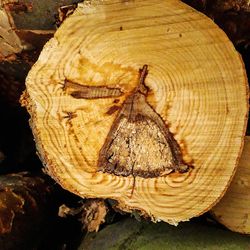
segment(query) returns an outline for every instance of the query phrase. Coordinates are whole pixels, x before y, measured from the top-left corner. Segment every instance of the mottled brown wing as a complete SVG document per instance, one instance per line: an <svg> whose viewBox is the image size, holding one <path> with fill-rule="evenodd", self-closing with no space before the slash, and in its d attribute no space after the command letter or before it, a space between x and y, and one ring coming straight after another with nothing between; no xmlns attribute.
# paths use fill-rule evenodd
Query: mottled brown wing
<svg viewBox="0 0 250 250"><path fill-rule="evenodd" d="M135 92L124 102L123 107L117 116L102 148L99 155L98 169L101 171L117 175L127 176L129 175L138 176L146 178L151 178L165 175L175 170L184 171L189 167L182 163L181 154L179 147L176 141L166 125L159 115L152 109L146 101L143 93Z"/></svg>

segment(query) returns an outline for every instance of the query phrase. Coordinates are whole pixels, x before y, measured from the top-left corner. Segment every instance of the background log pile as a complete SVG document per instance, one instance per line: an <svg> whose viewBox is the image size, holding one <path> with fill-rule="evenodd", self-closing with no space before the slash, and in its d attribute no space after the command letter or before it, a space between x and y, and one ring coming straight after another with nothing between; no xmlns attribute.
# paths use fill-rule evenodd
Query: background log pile
<svg viewBox="0 0 250 250"><path fill-rule="evenodd" d="M234 231L249 234L250 228L244 232L229 226L217 217L221 212L221 208L212 211L213 217L208 213L187 223L182 223L179 227L174 228L164 223L156 224L145 221L135 210L130 216L118 210L114 211L115 200L88 199L84 200L64 190L51 179L43 173L43 167L36 153L36 148L29 125L29 116L26 110L20 106L19 99L25 87L25 79L32 66L36 61L44 45L53 35L56 29L63 21L75 9L77 1L66 0L62 1L40 1L36 0L28 1L14 1L0 0L0 113L1 117L0 130L0 249L22 249L26 250L33 249L148 249L170 248L174 244L178 250L184 246L175 243L185 240L185 247L195 249L203 247L210 249L247 249L250 245L250 238L239 234L230 232L225 226ZM250 5L245 1L233 1L229 0L219 1L194 1L185 0L186 3L207 15L225 31L243 58L248 76L250 79L250 64L248 59L250 51ZM250 135L250 128L249 123L246 135ZM249 209L243 216L250 215ZM218 224L213 218L226 225ZM85 235L88 230L90 234Z"/></svg>

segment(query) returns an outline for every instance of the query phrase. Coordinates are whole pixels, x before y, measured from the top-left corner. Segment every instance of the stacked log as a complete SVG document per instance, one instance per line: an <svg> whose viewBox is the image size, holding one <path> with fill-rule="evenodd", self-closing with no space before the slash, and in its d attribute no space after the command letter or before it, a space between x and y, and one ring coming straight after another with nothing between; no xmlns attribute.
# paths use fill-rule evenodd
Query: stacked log
<svg viewBox="0 0 250 250"><path fill-rule="evenodd" d="M196 0L182 0L186 3L198 10L204 13L217 23L226 33L229 37L234 43L236 45L242 44L248 47L250 40L250 35L249 31L250 21L250 6L249 1L245 0L200 0L202 1Z"/></svg>
<svg viewBox="0 0 250 250"><path fill-rule="evenodd" d="M26 173L17 173L19 174L1 175L0 178L0 245L2 250L13 249L31 249L36 247L41 243L41 239L44 237L48 238L47 232L49 228L54 226L55 222L50 219L55 217L57 206L56 208L57 203L52 199L54 190L52 182L47 182L43 175L33 175Z"/></svg>
<svg viewBox="0 0 250 250"><path fill-rule="evenodd" d="M48 1L44 2L38 1L6 1L0 1L0 113L1 117L0 132L0 250L57 249L61 249L66 246L71 247L75 244L71 232L79 228L79 233L75 232L77 238L81 233L81 226L78 222L59 218L57 214L60 205L64 202L71 202L72 196L67 195L52 181L41 172L42 165L37 158L33 138L28 123L28 116L24 109L20 107L19 99L21 94L25 87L25 79L28 72L37 59L43 46L49 38L51 38L56 28L54 15L58 13L57 9L62 5L72 3L72 1ZM57 237L54 232L58 232L63 238ZM67 241L71 236L71 242Z"/></svg>
<svg viewBox="0 0 250 250"><path fill-rule="evenodd" d="M249 48L249 4L245 1L184 1L207 15L210 19L179 1L139 1L91 0L77 5L77 1L0 0L0 114L4 119L0 126L0 248L4 250L28 249L77 249L81 236L82 242L79 249L127 249L190 248L246 249L250 243L249 238L232 233L210 219L210 215L230 230L246 234L250 233L248 198L249 138L245 137L245 144L243 149L248 110L248 93L246 72L241 58L236 50L241 51L248 71L247 52ZM26 89L20 101L29 111L32 134L28 126L28 115L18 102L27 76ZM68 192L63 190L41 172L41 168L48 174ZM162 221L179 226L174 228L164 223L153 224L150 220L154 222ZM214 22L222 28L228 36L216 26ZM92 232L83 237L85 231ZM187 223L180 222L192 219ZM181 240L185 234L185 242ZM191 218L203 215L197 219ZM125 218L131 216L136 219ZM40 160L36 156L36 150Z"/></svg>
<svg viewBox="0 0 250 250"><path fill-rule="evenodd" d="M249 199L250 173L250 138L249 136L245 138L245 143L242 155L238 166L237 171L226 193L220 202L212 209L212 213L217 220L231 230L237 232L245 234L250 234L250 220L249 216L250 212Z"/></svg>

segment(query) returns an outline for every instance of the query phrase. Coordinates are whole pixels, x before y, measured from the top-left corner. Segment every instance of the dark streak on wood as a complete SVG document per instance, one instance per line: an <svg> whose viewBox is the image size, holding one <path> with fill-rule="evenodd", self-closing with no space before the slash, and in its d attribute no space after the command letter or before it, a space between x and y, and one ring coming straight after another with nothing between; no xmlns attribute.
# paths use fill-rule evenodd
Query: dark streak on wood
<svg viewBox="0 0 250 250"><path fill-rule="evenodd" d="M62 112L66 114L66 115L62 117L69 120L70 120L77 117L77 114L75 112L65 111L66 112Z"/></svg>
<svg viewBox="0 0 250 250"><path fill-rule="evenodd" d="M116 112L116 111L120 109L120 107L115 105L113 106L111 106L106 113L107 115L111 115Z"/></svg>
<svg viewBox="0 0 250 250"><path fill-rule="evenodd" d="M117 103L116 104L120 102L120 100L119 99L115 99L113 102L113 103Z"/></svg>
<svg viewBox="0 0 250 250"><path fill-rule="evenodd" d="M77 99L83 98L84 99L88 99L107 98L118 97L122 95L124 93L118 88L112 88L105 86L92 86L82 85L77 83L71 82L73 81L66 80L64 86L64 90L70 89L70 95Z"/></svg>
<svg viewBox="0 0 250 250"><path fill-rule="evenodd" d="M58 14L55 15L56 22L56 26L59 27L63 22L66 18L73 14L74 11L77 7L77 3L73 3L73 4L62 6L58 8Z"/></svg>

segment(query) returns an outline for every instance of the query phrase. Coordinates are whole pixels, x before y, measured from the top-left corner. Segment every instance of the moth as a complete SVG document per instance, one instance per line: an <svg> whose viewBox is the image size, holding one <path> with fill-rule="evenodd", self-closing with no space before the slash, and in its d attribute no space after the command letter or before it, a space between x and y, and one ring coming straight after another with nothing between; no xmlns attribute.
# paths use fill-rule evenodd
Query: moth
<svg viewBox="0 0 250 250"><path fill-rule="evenodd" d="M165 122L161 117L150 105L146 100L149 90L145 83L146 76L148 75L148 65L144 65L139 71L138 81L137 85L130 94L126 98L117 114L104 143L99 153L98 166L98 171L125 177L130 175L134 177L138 176L144 178L154 178L166 175L174 171L185 172L190 168L183 160L180 147ZM97 98L111 98L121 96L123 93L117 88L109 88L106 86L85 86L74 83L67 83L71 88L76 89L70 94L76 98L94 99Z"/></svg>

